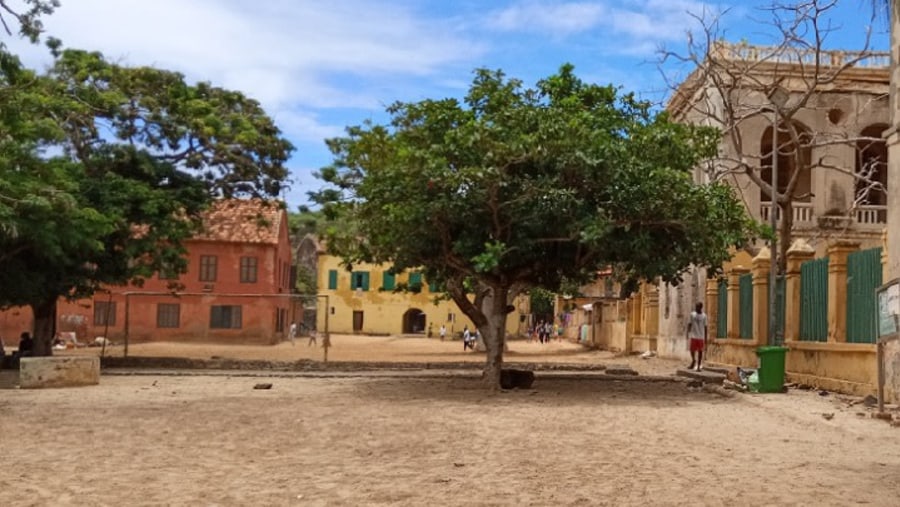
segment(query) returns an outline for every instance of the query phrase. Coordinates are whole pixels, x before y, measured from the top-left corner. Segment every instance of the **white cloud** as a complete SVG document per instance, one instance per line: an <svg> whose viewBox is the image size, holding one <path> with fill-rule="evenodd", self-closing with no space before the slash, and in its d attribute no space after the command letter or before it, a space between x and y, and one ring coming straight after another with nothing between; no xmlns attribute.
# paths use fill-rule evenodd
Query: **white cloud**
<svg viewBox="0 0 900 507"><path fill-rule="evenodd" d="M488 15L487 25L497 31L543 33L556 37L564 37L594 31L599 39L612 43L603 45L607 51L620 54L646 54L653 51L661 43L683 39L687 30L697 26L692 14L698 15L711 9L710 4L692 0L629 0L624 2L611 0L574 2L523 0Z"/></svg>
<svg viewBox="0 0 900 507"><path fill-rule="evenodd" d="M329 125L320 122L318 116L314 114L291 109L284 110L276 111L272 116L279 127L289 138L312 143L318 143L325 139L340 136L345 132L343 126Z"/></svg>
<svg viewBox="0 0 900 507"><path fill-rule="evenodd" d="M238 0L154 0L82 0L78 2L65 2L58 12L46 19L47 32L62 39L66 46L100 50L109 57L133 65L154 65L184 72L190 79L211 81L218 85L242 90L272 108L288 103L312 107L374 107L380 102L361 89L351 95L343 91L366 76L390 74L423 76L434 73L447 64L462 62L483 52L483 48L469 41L439 21L419 17L412 10L361 0L334 0L326 4L312 1L272 0L253 2ZM17 49L28 59L35 59L39 50L18 45Z"/></svg>
<svg viewBox="0 0 900 507"><path fill-rule="evenodd" d="M585 31L593 28L601 22L606 9L600 2L584 2L552 3L529 0L494 13L488 19L488 24L498 29L508 31L526 31L549 32L568 34Z"/></svg>

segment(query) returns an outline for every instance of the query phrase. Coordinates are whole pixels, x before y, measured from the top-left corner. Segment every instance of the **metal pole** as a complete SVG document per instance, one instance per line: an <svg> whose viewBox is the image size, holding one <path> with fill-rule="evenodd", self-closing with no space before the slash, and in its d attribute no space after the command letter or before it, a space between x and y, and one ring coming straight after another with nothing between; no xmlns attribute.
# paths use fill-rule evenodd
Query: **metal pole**
<svg viewBox="0 0 900 507"><path fill-rule="evenodd" d="M778 242L777 219L776 213L779 209L777 201L778 189L778 111L776 106L773 110L772 154L771 175L771 204L769 216L773 234L771 241L770 256L768 325L768 345L777 345L777 316L776 291L778 264Z"/></svg>

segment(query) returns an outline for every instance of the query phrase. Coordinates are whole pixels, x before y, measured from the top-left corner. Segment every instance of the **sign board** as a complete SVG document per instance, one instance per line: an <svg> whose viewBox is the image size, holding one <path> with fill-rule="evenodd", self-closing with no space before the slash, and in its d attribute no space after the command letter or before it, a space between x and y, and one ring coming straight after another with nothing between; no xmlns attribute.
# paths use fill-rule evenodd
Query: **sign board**
<svg viewBox="0 0 900 507"><path fill-rule="evenodd" d="M877 321L878 337L883 338L894 335L898 333L898 318L900 318L900 279L895 279L887 283L876 289L877 310Z"/></svg>

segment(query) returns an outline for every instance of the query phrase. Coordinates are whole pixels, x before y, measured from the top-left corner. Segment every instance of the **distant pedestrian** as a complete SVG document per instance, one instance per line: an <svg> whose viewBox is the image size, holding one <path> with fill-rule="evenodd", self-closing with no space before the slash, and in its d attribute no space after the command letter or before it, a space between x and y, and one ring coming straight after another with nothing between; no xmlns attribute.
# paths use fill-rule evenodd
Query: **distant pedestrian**
<svg viewBox="0 0 900 507"><path fill-rule="evenodd" d="M446 329L445 325L442 324L439 330L439 332L440 340L443 341L445 340L447 330Z"/></svg>
<svg viewBox="0 0 900 507"><path fill-rule="evenodd" d="M702 368L703 352L708 339L707 332L707 317L703 312L703 304L699 302L695 305L695 310L691 313L689 322L687 328L687 338L690 344L689 347L692 361L688 369L695 369L700 372Z"/></svg>
<svg viewBox="0 0 900 507"><path fill-rule="evenodd" d="M468 349L470 341L471 335L471 334L466 324L463 332L463 336L464 352Z"/></svg>
<svg viewBox="0 0 900 507"><path fill-rule="evenodd" d="M17 354L18 357L29 357L33 355L34 342L29 332L23 332L20 337L20 341L18 345Z"/></svg>
<svg viewBox="0 0 900 507"><path fill-rule="evenodd" d="M309 346L316 344L317 344L317 333L315 328L311 328L310 331L308 345Z"/></svg>

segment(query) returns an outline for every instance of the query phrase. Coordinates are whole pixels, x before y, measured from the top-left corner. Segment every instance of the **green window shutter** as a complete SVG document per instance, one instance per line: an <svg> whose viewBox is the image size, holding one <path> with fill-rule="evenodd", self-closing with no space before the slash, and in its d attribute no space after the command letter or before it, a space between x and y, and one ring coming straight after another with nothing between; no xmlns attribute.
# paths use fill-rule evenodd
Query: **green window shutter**
<svg viewBox="0 0 900 507"><path fill-rule="evenodd" d="M338 283L338 275L337 270L329 270L328 277L328 290L336 290Z"/></svg>
<svg viewBox="0 0 900 507"><path fill-rule="evenodd" d="M369 279L369 272L362 272L362 287L363 291L368 291L370 286Z"/></svg>
<svg viewBox="0 0 900 507"><path fill-rule="evenodd" d="M412 272L409 276L409 285L410 289L414 290L421 289L422 283L422 274L418 272Z"/></svg>
<svg viewBox="0 0 900 507"><path fill-rule="evenodd" d="M382 290L386 290L394 291L396 284L395 275L387 271L383 272L383 277Z"/></svg>
<svg viewBox="0 0 900 507"><path fill-rule="evenodd" d="M429 287L429 291L433 293L436 292L438 292L438 284L435 282L429 282L428 287Z"/></svg>

